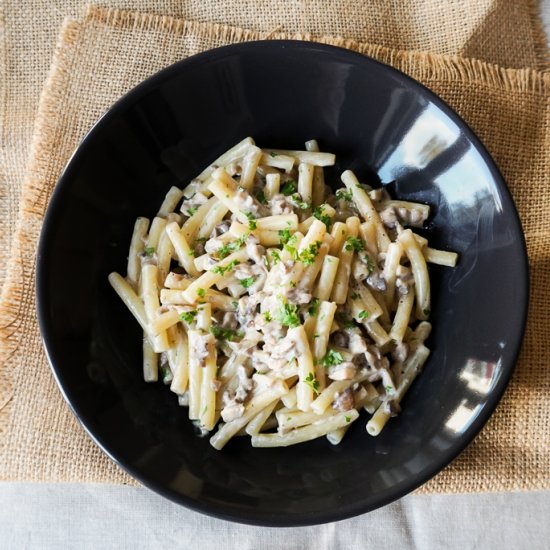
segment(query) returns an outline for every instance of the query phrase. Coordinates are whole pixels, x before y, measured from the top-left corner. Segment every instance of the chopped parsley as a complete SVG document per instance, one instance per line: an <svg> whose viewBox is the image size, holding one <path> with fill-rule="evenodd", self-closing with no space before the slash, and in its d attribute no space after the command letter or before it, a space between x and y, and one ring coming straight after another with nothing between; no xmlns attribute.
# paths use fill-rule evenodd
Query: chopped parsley
<svg viewBox="0 0 550 550"><path fill-rule="evenodd" d="M151 258L155 252L155 248L153 247L147 247L144 249L144 253L146 257Z"/></svg>
<svg viewBox="0 0 550 550"><path fill-rule="evenodd" d="M293 202L294 205L300 209L304 210L310 208L310 204L303 201L301 197L298 193L296 193L292 195L288 198Z"/></svg>
<svg viewBox="0 0 550 550"><path fill-rule="evenodd" d="M359 312L358 317L360 319L365 319L369 317L369 312L365 310Z"/></svg>
<svg viewBox="0 0 550 550"><path fill-rule="evenodd" d="M314 316L318 315L317 314L319 309L320 299L315 297L311 301L307 311L308 311L309 315Z"/></svg>
<svg viewBox="0 0 550 550"><path fill-rule="evenodd" d="M288 229L284 229L278 231L279 236L281 245L286 245L291 238L291 231Z"/></svg>
<svg viewBox="0 0 550 550"><path fill-rule="evenodd" d="M369 274L373 273L374 269L375 269L375 265L368 254L365 254L364 256L364 260L366 263Z"/></svg>
<svg viewBox="0 0 550 550"><path fill-rule="evenodd" d="M206 293L205 289L201 288L198 288L197 291L197 295L202 298L205 297L205 293Z"/></svg>
<svg viewBox="0 0 550 550"><path fill-rule="evenodd" d="M269 204L268 203L263 190L261 190L257 193L256 198L260 204L265 205Z"/></svg>
<svg viewBox="0 0 550 550"><path fill-rule="evenodd" d="M257 228L257 224L255 216L250 212L244 212L249 221L248 222L248 227L250 230L254 230Z"/></svg>
<svg viewBox="0 0 550 550"><path fill-rule="evenodd" d="M353 328L356 326L354 322L346 313L342 312L338 312L337 314L336 312L336 318L339 324L341 324L345 329L349 328Z"/></svg>
<svg viewBox="0 0 550 550"><path fill-rule="evenodd" d="M324 357L319 362L326 368L337 365L341 364L344 360L342 354L332 349L329 349Z"/></svg>
<svg viewBox="0 0 550 550"><path fill-rule="evenodd" d="M298 254L296 246L297 244L297 237L298 236L294 235L287 240L286 241L284 245L284 249L289 253L292 258L292 259L297 260L298 258ZM287 230L282 230L285 231L289 231Z"/></svg>
<svg viewBox="0 0 550 550"><path fill-rule="evenodd" d="M385 386L385 390L387 393L391 393L395 390L394 389L392 386L388 385Z"/></svg>
<svg viewBox="0 0 550 550"><path fill-rule="evenodd" d="M272 151L269 153L272 158L274 158L278 156L278 153L277 153L273 151Z"/></svg>
<svg viewBox="0 0 550 550"><path fill-rule="evenodd" d="M336 193L336 198L339 200L344 200L348 202L352 202L352 192L345 189L339 189Z"/></svg>
<svg viewBox="0 0 550 550"><path fill-rule="evenodd" d="M237 337L241 337L243 336L242 332L229 329L222 327L218 325L213 325L210 327L210 331L216 339L221 340L227 340L231 341Z"/></svg>
<svg viewBox="0 0 550 550"><path fill-rule="evenodd" d="M271 260L273 264L274 265L275 265L281 261L280 255L279 251L274 249L275 250L271 250Z"/></svg>
<svg viewBox="0 0 550 550"><path fill-rule="evenodd" d="M301 324L299 316L299 306L290 304L283 304L283 305L277 314L277 320L284 326L290 327L290 328L299 326Z"/></svg>
<svg viewBox="0 0 550 550"><path fill-rule="evenodd" d="M350 298L353 300L355 300L359 298L361 296L357 293L355 292L351 294Z"/></svg>
<svg viewBox="0 0 550 550"><path fill-rule="evenodd" d="M187 208L187 213L190 218L192 216L197 212L198 208L196 207L189 207L191 208Z"/></svg>
<svg viewBox="0 0 550 550"><path fill-rule="evenodd" d="M218 258L223 259L228 256L232 253L240 249L248 237L250 235L246 234L241 237L235 241L234 241L222 246L217 252Z"/></svg>
<svg viewBox="0 0 550 550"><path fill-rule="evenodd" d="M312 390L317 394L319 394L319 382L314 376L312 372L311 371L305 379L304 378L304 383L311 387Z"/></svg>
<svg viewBox="0 0 550 550"><path fill-rule="evenodd" d="M431 313L431 310L426 308L426 309L423 310L423 312L426 317L429 317Z"/></svg>
<svg viewBox="0 0 550 550"><path fill-rule="evenodd" d="M304 250L299 254L298 259L305 265L312 265L318 253L321 243L320 241L316 241L311 244L308 248Z"/></svg>
<svg viewBox="0 0 550 550"><path fill-rule="evenodd" d="M234 309L238 309L239 304L238 303L237 301L232 301L231 304Z"/></svg>
<svg viewBox="0 0 550 550"><path fill-rule="evenodd" d="M183 312L179 315L179 319L186 322L187 323L192 323L194 320L198 312L195 310L190 310L192 311L187 311Z"/></svg>
<svg viewBox="0 0 550 550"><path fill-rule="evenodd" d="M263 316L266 322L270 322L272 321L272 317L270 312L269 311L265 311L267 312L264 312Z"/></svg>
<svg viewBox="0 0 550 550"><path fill-rule="evenodd" d="M239 280L240 284L246 289L247 289L254 284L255 280L254 277L247 277L249 278L241 279Z"/></svg>
<svg viewBox="0 0 550 550"><path fill-rule="evenodd" d="M295 180L287 180L283 185L281 188L281 193L285 196L289 196L294 194L297 190L297 184Z"/></svg>
<svg viewBox="0 0 550 550"><path fill-rule="evenodd" d="M351 421L351 417L346 415L345 417L344 417L347 423L349 423Z"/></svg>
<svg viewBox="0 0 550 550"><path fill-rule="evenodd" d="M325 204L322 204L318 206L313 210L313 216L317 219L324 223L329 230L331 223L332 220L325 211Z"/></svg>
<svg viewBox="0 0 550 550"><path fill-rule="evenodd" d="M364 245L362 241L358 237L352 236L350 236L346 239L345 244L345 250L348 251L360 251L364 250Z"/></svg>
<svg viewBox="0 0 550 550"><path fill-rule="evenodd" d="M227 272L232 270L236 265L240 264L239 260L234 260L230 262L225 266L222 266L218 265L212 268L210 271L216 274L223 275Z"/></svg>
<svg viewBox="0 0 550 550"><path fill-rule="evenodd" d="M195 255L195 251L193 250L189 250L188 253L189 256L194 257Z"/></svg>

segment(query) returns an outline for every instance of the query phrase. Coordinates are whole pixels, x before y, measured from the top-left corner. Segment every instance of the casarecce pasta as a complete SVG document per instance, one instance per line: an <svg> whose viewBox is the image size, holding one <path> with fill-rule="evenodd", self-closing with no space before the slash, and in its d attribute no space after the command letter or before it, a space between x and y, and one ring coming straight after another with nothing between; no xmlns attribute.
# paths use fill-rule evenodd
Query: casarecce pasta
<svg viewBox="0 0 550 550"><path fill-rule="evenodd" d="M112 272L108 280L143 329L143 377L148 383L162 379L188 409L189 417L217 450L235 436L249 435L255 447L287 446L324 436L334 445L340 442L351 424L357 421L363 408L372 416L365 425L369 435L378 435L391 417L399 413L401 400L430 354L425 342L430 333L430 283L427 262L454 267L457 254L428 247L427 240L410 229L422 226L430 213L429 205L391 199L385 189L371 189L348 170L341 174L342 187L334 191L325 185L325 167L335 165L335 155L320 151L315 139L306 143L303 151L260 148L248 137L218 158L185 188L171 187L154 219L137 218L129 252L126 278Z"/></svg>

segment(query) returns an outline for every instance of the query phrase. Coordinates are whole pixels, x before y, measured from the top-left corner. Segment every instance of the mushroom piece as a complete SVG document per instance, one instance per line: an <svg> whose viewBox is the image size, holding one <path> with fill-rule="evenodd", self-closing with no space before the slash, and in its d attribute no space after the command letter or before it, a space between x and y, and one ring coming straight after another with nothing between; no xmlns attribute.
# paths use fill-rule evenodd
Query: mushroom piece
<svg viewBox="0 0 550 550"><path fill-rule="evenodd" d="M357 368L355 364L351 362L346 361L328 368L328 377L332 380L351 380L357 373Z"/></svg>
<svg viewBox="0 0 550 550"><path fill-rule="evenodd" d="M221 416L224 422L230 422L234 420L243 416L245 408L242 403L236 403L225 407L221 412Z"/></svg>
<svg viewBox="0 0 550 550"><path fill-rule="evenodd" d="M349 388L341 393L337 394L332 404L333 408L342 412L349 411L355 407L355 401L352 389Z"/></svg>

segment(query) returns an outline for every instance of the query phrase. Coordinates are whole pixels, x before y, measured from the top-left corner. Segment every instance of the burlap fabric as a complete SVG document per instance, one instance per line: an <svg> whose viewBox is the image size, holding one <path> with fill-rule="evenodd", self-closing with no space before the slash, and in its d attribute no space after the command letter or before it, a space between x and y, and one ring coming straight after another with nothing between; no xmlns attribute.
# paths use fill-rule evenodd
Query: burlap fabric
<svg viewBox="0 0 550 550"><path fill-rule="evenodd" d="M105 0L110 8L138 9L144 12L178 16L202 22L216 22L268 32L278 29L287 32L307 32L317 35L341 36L401 49L420 50L478 58L507 67L548 68L548 51L537 13L536 0L287 0L283 1L263 0ZM0 185L0 289L4 279L6 263L18 214L20 191L25 171L39 95L50 66L52 53L63 17L83 15L87 0L0 0L0 126L1 130Z"/></svg>
<svg viewBox="0 0 550 550"><path fill-rule="evenodd" d="M34 292L34 260L36 244L47 202L62 168L85 132L115 99L159 68L199 51L229 43L262 38L264 34L233 27L93 8L83 20L70 20L65 23L52 67L41 98L21 204L21 213L0 313L2 344L0 360L0 479L133 483L92 444L64 403L47 366L36 323ZM425 492L453 492L550 488L550 426L547 399L550 383L545 346L550 298L546 289L550 280L550 188L548 184L550 140L550 75L530 69L504 69L479 61L424 53L406 52L349 40L316 37L320 41L353 49L392 65L418 79L444 98L472 125L493 154L511 188L522 217L530 255L532 282L530 319L522 356L512 383L492 420L466 452L420 491ZM271 32L270 39L311 37Z"/></svg>

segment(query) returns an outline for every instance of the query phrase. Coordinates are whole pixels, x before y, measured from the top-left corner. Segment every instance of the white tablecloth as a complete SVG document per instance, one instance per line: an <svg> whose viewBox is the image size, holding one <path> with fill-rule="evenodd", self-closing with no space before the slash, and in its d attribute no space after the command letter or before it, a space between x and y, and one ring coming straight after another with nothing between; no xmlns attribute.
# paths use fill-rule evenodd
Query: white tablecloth
<svg viewBox="0 0 550 550"><path fill-rule="evenodd" d="M384 508L359 517L341 522L306 528L272 529L246 526L209 518L174 504L145 489L116 486L64 484L21 484L0 482L0 550L76 548L80 550L164 549L221 550L236 548L240 550L285 549L344 550L370 548L419 549L550 550L550 491L542 492L429 496L408 496ZM541 8L546 34L550 37L550 0L543 0Z"/></svg>
<svg viewBox="0 0 550 550"><path fill-rule="evenodd" d="M549 548L550 532L550 497L546 492L436 496L408 496L382 509L345 521L317 526L287 529L246 526L210 518L178 506L145 489L116 486L87 485L17 484L8 483L1 486L0 509L0 546L3 550L75 548L79 550L170 549L211 550L313 549L317 550L394 548L399 550L414 549L488 549L540 550Z"/></svg>

